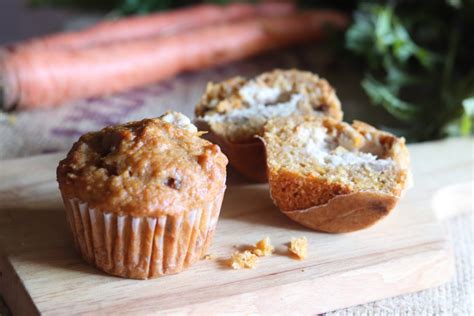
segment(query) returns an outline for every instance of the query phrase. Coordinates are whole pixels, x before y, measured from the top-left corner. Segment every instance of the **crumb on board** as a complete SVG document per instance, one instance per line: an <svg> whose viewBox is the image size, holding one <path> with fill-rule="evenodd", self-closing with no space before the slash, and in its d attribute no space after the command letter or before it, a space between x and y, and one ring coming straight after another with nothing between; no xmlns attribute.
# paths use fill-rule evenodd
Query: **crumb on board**
<svg viewBox="0 0 474 316"><path fill-rule="evenodd" d="M217 256L213 254L207 254L203 257L205 261L206 260L213 260L217 258Z"/></svg>
<svg viewBox="0 0 474 316"><path fill-rule="evenodd" d="M303 236L304 237L295 238L293 237L290 242L288 249L291 253L299 259L305 259L307 256L307 249L308 243L307 238Z"/></svg>
<svg viewBox="0 0 474 316"><path fill-rule="evenodd" d="M253 250L252 248L252 253L260 257L263 256L267 256L271 255L274 251L274 247L272 245L269 237L268 236L263 239L257 242L254 248Z"/></svg>
<svg viewBox="0 0 474 316"><path fill-rule="evenodd" d="M241 268L251 269L255 268L258 261L258 256L251 252L251 251L245 250L247 251L239 252L234 252L231 257L229 261L229 266L233 268L234 269L243 269Z"/></svg>

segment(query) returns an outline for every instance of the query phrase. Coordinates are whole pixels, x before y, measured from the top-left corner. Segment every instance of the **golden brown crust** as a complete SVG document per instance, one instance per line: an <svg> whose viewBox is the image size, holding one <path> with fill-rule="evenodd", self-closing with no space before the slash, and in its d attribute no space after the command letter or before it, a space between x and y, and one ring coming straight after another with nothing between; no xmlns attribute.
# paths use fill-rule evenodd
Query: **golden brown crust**
<svg viewBox="0 0 474 316"><path fill-rule="evenodd" d="M274 155L268 152L272 146L267 142L274 142L280 139L265 134L264 141L269 158L267 160L269 182L272 199L285 215L305 226L316 230L334 233L349 232L369 227L388 214L395 206L402 191L406 185L409 161L408 152L403 138L398 138L388 133L380 131L367 124L360 122L354 122L351 130L348 124L325 118L318 118L298 117L290 124L282 129L294 128L303 122L319 121L319 124L338 129L338 133L343 133L347 142L358 146L359 150L373 153L382 158L393 160L397 166L393 175L395 184L381 190L362 190L355 185L341 181L329 180L325 175L317 172L306 174L279 164ZM267 133L274 133L275 129L271 128L283 123L277 119L268 123Z"/></svg>
<svg viewBox="0 0 474 316"><path fill-rule="evenodd" d="M147 119L142 121L106 128L98 132L85 134L74 145L66 158L60 162L57 171L57 176L61 192L68 198L76 198L104 212L137 216L158 216L164 214L180 213L208 203L221 193L225 186L227 158L221 153L219 147L201 138L199 133L189 131L158 119Z"/></svg>
<svg viewBox="0 0 474 316"><path fill-rule="evenodd" d="M317 205L325 204L334 197L338 195L351 193L351 188L338 183L330 183L326 180L313 176L303 176L300 174L285 170L275 171L269 168L268 172L271 196L274 201L280 209L285 212L304 209Z"/></svg>

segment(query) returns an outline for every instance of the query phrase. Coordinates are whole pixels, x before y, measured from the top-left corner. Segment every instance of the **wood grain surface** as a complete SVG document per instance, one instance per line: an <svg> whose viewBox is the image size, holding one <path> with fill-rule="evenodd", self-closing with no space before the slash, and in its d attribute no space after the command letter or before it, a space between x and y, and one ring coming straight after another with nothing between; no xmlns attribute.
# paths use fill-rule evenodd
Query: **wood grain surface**
<svg viewBox="0 0 474 316"><path fill-rule="evenodd" d="M231 312L242 313L286 314L291 313L314 314L436 286L449 280L453 273L453 258L449 243L434 213L443 219L464 209L472 210L473 152L473 139L451 139L451 140L410 146L415 185L406 194L392 214L374 227L355 233L334 235L314 232L292 222L277 210L270 200L266 185L229 184L211 252L216 258L212 260L204 260L182 273L148 281L127 280L107 275L84 263L73 249L55 179L55 168L63 153L0 162L0 241L2 252L0 263L0 291L14 315L95 314L176 312L194 314ZM255 270L230 270L225 261L234 250L253 243L268 235L276 247L276 253L270 257L261 258ZM291 237L306 236L309 241L309 257L302 261L294 260L287 255L286 244Z"/></svg>

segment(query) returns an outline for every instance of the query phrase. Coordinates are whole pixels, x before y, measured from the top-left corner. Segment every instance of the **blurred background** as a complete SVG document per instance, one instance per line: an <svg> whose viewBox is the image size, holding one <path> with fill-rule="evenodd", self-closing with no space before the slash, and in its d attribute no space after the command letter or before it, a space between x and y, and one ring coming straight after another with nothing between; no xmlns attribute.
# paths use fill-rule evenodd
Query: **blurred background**
<svg viewBox="0 0 474 316"><path fill-rule="evenodd" d="M0 4L0 44L10 43L62 30L71 20L85 18L93 13L69 9L53 7L32 7L29 0L2 0ZM101 13L97 13L98 19Z"/></svg>
<svg viewBox="0 0 474 316"><path fill-rule="evenodd" d="M217 61L215 66L203 65L191 70L180 71L146 84L136 84L131 88L114 89L110 94L110 87L103 86L104 93L87 93L88 86L72 97L54 98L69 86L64 82L73 87L77 78L86 80L75 62L60 63L48 58L52 51L88 56L90 49L97 47L105 52L112 43L101 43L79 48L47 47L44 35L82 30L87 37L93 38L89 29L100 29L105 21L123 21L131 16L144 16L158 12L167 15L184 7L206 3L219 4L223 9L232 1L220 0L201 1L141 0L2 0L0 7L0 42L3 46L1 60L3 77L1 94L0 134L5 135L0 142L0 158L5 159L67 149L76 138L85 132L125 121L160 115L165 109L174 108L192 116L194 107L208 81L219 81L236 75L251 76L276 68L298 68L312 71L328 79L335 88L342 102L346 120L360 119L401 136L412 142L431 140L452 136L467 136L472 134L474 111L474 40L472 36L474 20L474 1L449 0L425 1L289 1L301 10L313 12L329 9L347 17L347 27L331 27L331 16L321 28L322 36L296 40L238 58L230 62ZM205 26L218 31L222 26L222 22ZM124 32L105 27L112 35ZM121 66L111 62L107 71ZM63 76L65 68L69 77L54 77L59 73ZM141 40L129 37L128 43ZM300 36L296 31L286 37ZM96 69L98 64L91 64L89 69ZM98 74L90 71L91 79ZM80 67L88 68L87 62ZM120 47L124 42L116 41Z"/></svg>

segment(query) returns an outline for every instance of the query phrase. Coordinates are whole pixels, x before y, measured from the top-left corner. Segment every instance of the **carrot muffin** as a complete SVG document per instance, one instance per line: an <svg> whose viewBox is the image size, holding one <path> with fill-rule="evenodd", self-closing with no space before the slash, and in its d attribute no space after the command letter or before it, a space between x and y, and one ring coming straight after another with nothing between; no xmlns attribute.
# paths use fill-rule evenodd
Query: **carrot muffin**
<svg viewBox="0 0 474 316"><path fill-rule="evenodd" d="M146 279L179 272L205 255L211 241L219 214L225 188L227 158L222 154L218 146L204 139L187 117L179 113L169 112L159 118L139 121L111 127L83 135L73 146L66 158L60 162L57 171L57 178L77 250L87 262L110 274L129 278Z"/></svg>
<svg viewBox="0 0 474 316"><path fill-rule="evenodd" d="M274 70L248 80L241 77L236 77L217 84L209 83L205 93L196 107L196 124L202 129L211 132L204 137L218 144L229 159L231 165L238 171L248 178L258 182L266 182L264 147L260 140L255 136L262 136L265 123L270 119L278 117L286 117L293 114L310 114L320 116L328 116L338 120L342 119L342 113L340 103L333 89L327 81L309 72L294 70Z"/></svg>
<svg viewBox="0 0 474 316"><path fill-rule="evenodd" d="M409 178L409 158L404 139L378 130L367 124L356 121L351 125L328 118L320 118L313 116L299 116L288 119L276 119L269 121L265 127L264 140L266 148L270 190L272 198L281 211L294 220L312 229L329 232L349 232L370 226L385 216L393 209Z"/></svg>

